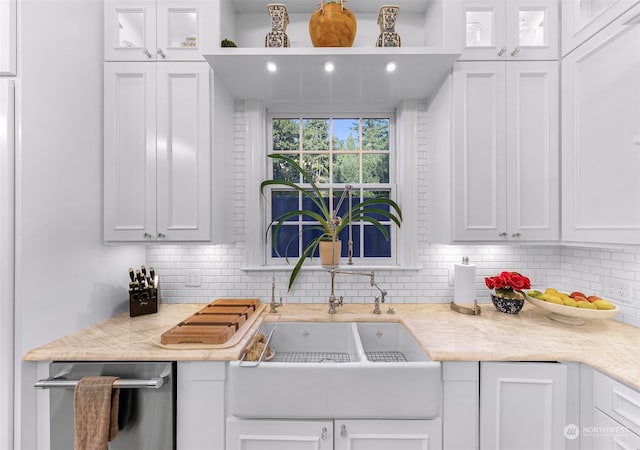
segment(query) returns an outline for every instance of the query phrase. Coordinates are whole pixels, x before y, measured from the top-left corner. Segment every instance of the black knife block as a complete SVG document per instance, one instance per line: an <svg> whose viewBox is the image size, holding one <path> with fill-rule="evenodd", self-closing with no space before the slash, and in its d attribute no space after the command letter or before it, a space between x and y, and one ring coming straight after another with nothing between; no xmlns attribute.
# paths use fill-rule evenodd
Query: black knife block
<svg viewBox="0 0 640 450"><path fill-rule="evenodd" d="M158 312L159 298L159 293L158 289L154 287L149 288L129 291L129 307L130 317L134 317L144 315L156 313Z"/></svg>

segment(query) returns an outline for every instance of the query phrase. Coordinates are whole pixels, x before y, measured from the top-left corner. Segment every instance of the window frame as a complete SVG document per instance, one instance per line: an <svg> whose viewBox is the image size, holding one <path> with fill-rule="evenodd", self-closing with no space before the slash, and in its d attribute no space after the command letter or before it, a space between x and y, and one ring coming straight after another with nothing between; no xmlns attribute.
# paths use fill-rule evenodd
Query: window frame
<svg viewBox="0 0 640 450"><path fill-rule="evenodd" d="M396 173L396 153L397 149L396 132L396 119L394 111L361 112L357 113L341 112L271 112L266 115L265 126L266 130L265 179L273 179L273 166L266 154L274 153L289 156L299 156L306 153L316 155L326 153L329 159L330 173L332 173L333 156L337 154L387 154L389 158L389 183L383 183L348 183L342 182L336 183L317 183L318 189L329 191L330 203L329 207L332 208L333 192L343 190L345 185L349 184L353 186L354 191L369 190L381 190L388 191L391 199L397 202ZM356 150L332 149L333 135L330 124L329 149L309 152L304 152L301 144L297 150L273 151L273 127L271 122L275 119L299 119L301 122L308 119L357 119L361 121L365 119L385 119L389 120L388 148L385 153L360 149ZM398 264L397 236L401 229L394 225L390 220L385 220L381 223L390 225L390 257L368 257L361 255L364 251L364 227L373 226L367 223L359 224L353 227L353 233L360 233L359 239L353 241L360 242L360 256L353 256L353 262L359 266L386 266ZM284 256L273 256L271 234L263 240L265 265L271 267L286 264L288 259ZM265 229L271 222L271 195L273 191L288 191L282 187L268 186L263 193L267 205L263 210L263 222ZM314 256L305 264L321 267L319 258ZM292 256L288 258L290 264L296 262L299 256ZM303 251L301 235L299 237L299 254ZM347 263L348 257L340 257L341 264ZM296 183L306 187L307 183ZM343 241L343 250L347 243ZM292 221L292 225L297 224L297 221ZM360 171L360 180L363 175Z"/></svg>

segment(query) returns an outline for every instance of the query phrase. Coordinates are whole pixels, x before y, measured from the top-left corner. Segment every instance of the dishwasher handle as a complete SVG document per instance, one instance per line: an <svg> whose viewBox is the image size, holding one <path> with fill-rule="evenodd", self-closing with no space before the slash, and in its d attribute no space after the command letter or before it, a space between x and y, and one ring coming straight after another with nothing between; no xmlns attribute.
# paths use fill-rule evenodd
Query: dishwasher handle
<svg viewBox="0 0 640 450"><path fill-rule="evenodd" d="M137 389L141 388L156 389L160 389L165 383L165 377L157 377L146 380L134 379L119 379L113 382L113 386L120 388L128 388ZM34 387L43 389L62 388L75 388L79 380L49 379L39 380L34 383Z"/></svg>

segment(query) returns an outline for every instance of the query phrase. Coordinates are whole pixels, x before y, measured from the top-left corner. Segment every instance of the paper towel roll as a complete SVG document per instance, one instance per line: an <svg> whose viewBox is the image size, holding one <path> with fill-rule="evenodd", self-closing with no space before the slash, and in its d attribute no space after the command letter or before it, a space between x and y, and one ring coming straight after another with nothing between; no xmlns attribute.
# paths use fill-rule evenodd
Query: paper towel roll
<svg viewBox="0 0 640 450"><path fill-rule="evenodd" d="M454 301L458 303L465 303L473 302L476 298L475 280L476 274L476 268L475 264L458 264L460 263L454 265Z"/></svg>

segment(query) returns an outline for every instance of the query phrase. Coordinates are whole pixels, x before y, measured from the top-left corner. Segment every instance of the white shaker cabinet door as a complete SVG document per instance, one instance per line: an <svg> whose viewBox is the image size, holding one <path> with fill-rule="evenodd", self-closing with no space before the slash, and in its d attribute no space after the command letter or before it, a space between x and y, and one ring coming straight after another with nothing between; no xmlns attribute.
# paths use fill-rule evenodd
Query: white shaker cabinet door
<svg viewBox="0 0 640 450"><path fill-rule="evenodd" d="M563 217L563 240L625 244L640 244L640 132L640 25L628 25L629 21L640 16L640 4L563 59L562 137Z"/></svg>
<svg viewBox="0 0 640 450"><path fill-rule="evenodd" d="M211 183L210 68L206 62L157 63L157 231L159 239L180 240L209 240L211 232Z"/></svg>
<svg viewBox="0 0 640 450"><path fill-rule="evenodd" d="M532 241L557 240L560 234L559 215L560 184L559 179L559 71L557 62L536 61L528 62L507 63L506 92L506 142L508 183L507 190L507 230L509 239Z"/></svg>
<svg viewBox="0 0 640 450"><path fill-rule="evenodd" d="M508 362L506 363L481 363L480 382L480 450L508 449L529 450L561 450L565 448L566 439L564 435L564 428L567 422L567 367L556 363L524 363Z"/></svg>
<svg viewBox="0 0 640 450"><path fill-rule="evenodd" d="M156 234L156 74L155 64L137 63L106 63L104 73L105 102L104 107L104 139L105 143L104 156L104 200L105 204L104 231L105 241L134 241L154 238Z"/></svg>
<svg viewBox="0 0 640 450"><path fill-rule="evenodd" d="M16 0L0 0L0 75L16 75L17 30Z"/></svg>
<svg viewBox="0 0 640 450"><path fill-rule="evenodd" d="M505 63L470 62L455 64L453 76L453 111L454 115L453 128L453 143L454 147L453 166L453 213L454 217L453 240L463 240L494 241L502 238L503 234L507 232L506 223L506 190L507 186L505 132Z"/></svg>
<svg viewBox="0 0 640 450"><path fill-rule="evenodd" d="M322 421L284 420L242 420L231 418L227 420L226 439L226 450L333 450L333 420Z"/></svg>
<svg viewBox="0 0 640 450"><path fill-rule="evenodd" d="M335 420L335 450L442 450L442 433L440 420Z"/></svg>

